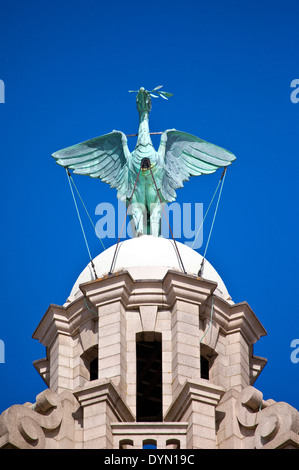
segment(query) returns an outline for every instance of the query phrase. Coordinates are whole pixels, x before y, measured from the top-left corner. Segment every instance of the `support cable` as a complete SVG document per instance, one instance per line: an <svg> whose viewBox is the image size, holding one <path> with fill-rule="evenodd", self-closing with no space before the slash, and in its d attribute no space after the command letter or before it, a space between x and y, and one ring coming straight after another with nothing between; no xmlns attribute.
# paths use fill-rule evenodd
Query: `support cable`
<svg viewBox="0 0 299 470"><path fill-rule="evenodd" d="M204 264L206 259L206 255L211 236L214 225L215 220L218 209L221 196L225 178L227 167L225 167L223 171L222 175L220 179L220 182L222 182L220 189L218 198L214 214L210 230L207 242L202 260L200 268L198 272L198 276L201 277L202 275Z"/></svg>
<svg viewBox="0 0 299 470"><path fill-rule="evenodd" d="M71 175L69 171L68 170L68 175L71 181L74 186L83 206L90 221L94 229L96 234L100 241L102 245L104 250L106 249L101 238L100 238L98 234L95 226L89 214L87 209L79 192Z"/></svg>
<svg viewBox="0 0 299 470"><path fill-rule="evenodd" d="M219 179L219 181L217 185L216 189L212 198L209 205L204 217L200 226L198 230L195 238L191 246L192 249L198 236L200 231L201 230L207 216L210 208L212 204L218 190L219 186L221 182L221 179Z"/></svg>
<svg viewBox="0 0 299 470"><path fill-rule="evenodd" d="M164 133L162 132L150 132L150 135L161 135ZM139 135L138 133L134 133L136 134L131 134L125 136L127 137L135 137Z"/></svg>
<svg viewBox="0 0 299 470"><path fill-rule="evenodd" d="M89 311L93 314L97 316L98 316L98 313L94 311L88 306L87 301L85 296L82 298L84 298L84 302L86 307L88 310Z"/></svg>
<svg viewBox="0 0 299 470"><path fill-rule="evenodd" d="M85 233L81 219L77 204L73 190L71 183L69 171L66 167L66 172L68 179L71 192L74 202L77 214L81 228L82 232L85 242L88 253L90 259L91 265L93 269L95 277L97 280L97 276L95 268L91 255L89 247Z"/></svg>

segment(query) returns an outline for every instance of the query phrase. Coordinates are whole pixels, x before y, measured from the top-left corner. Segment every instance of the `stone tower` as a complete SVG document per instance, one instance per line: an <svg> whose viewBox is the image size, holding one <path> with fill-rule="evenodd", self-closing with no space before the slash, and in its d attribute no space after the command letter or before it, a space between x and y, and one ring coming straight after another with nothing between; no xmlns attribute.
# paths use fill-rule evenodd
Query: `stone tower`
<svg viewBox="0 0 299 470"><path fill-rule="evenodd" d="M253 345L267 332L246 302L234 304L220 276L206 260L201 278L197 274L203 260L199 254L181 243L177 243L180 259L171 240L149 236L124 241L120 244L113 264L115 245L95 258L94 263L98 278L94 277L90 264L81 272L64 306L50 305L33 334L46 348L46 358L35 361L34 365L48 387L36 398L36 402L11 407L0 416L0 447L39 448L59 448L140 449L150 443L159 449L286 448L299 447L299 412L286 403L263 399L263 394L252 386L266 363L266 359L253 355Z"/></svg>

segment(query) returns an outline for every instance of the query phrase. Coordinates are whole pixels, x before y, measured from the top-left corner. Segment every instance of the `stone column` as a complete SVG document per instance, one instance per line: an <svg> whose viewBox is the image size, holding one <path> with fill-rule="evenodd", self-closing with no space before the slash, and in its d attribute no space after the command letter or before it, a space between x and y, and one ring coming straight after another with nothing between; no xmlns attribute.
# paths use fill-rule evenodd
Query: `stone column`
<svg viewBox="0 0 299 470"><path fill-rule="evenodd" d="M58 333L56 337L53 342L49 348L50 366L50 377L49 386L52 390L58 394L65 390L72 390L72 381L73 377L72 372L73 343L72 339L69 335L63 334Z"/></svg>
<svg viewBox="0 0 299 470"><path fill-rule="evenodd" d="M228 364L229 364L226 368L226 377L228 381L228 388L234 388L240 392L244 388L250 384L249 357L249 344L244 338L240 331L227 335L226 356L228 359Z"/></svg>
<svg viewBox="0 0 299 470"><path fill-rule="evenodd" d="M188 426L186 436L186 449L212 449L216 448L216 428L215 409L224 393L224 388L209 383L206 379L187 381L178 391L177 396L172 405L165 418L166 421L173 421L188 422Z"/></svg>
<svg viewBox="0 0 299 470"><path fill-rule="evenodd" d="M83 409L83 440L85 449L109 449L113 448L113 437L111 427L111 423L121 421L134 421L134 418L124 403L111 382L98 379L83 387L75 393L75 395Z"/></svg>
<svg viewBox="0 0 299 470"><path fill-rule="evenodd" d="M98 326L99 360L99 379L111 379L118 388L124 399L126 395L126 377L127 369L126 346L126 319L125 310L121 302L120 301L104 305L99 308Z"/></svg>
<svg viewBox="0 0 299 470"><path fill-rule="evenodd" d="M187 380L200 379L200 363L199 332L199 321L198 306L196 305L179 300L177 300L172 310L171 326L172 338L172 373L173 395L175 395L177 388Z"/></svg>
<svg viewBox="0 0 299 470"><path fill-rule="evenodd" d="M242 449L242 441L244 436L242 436L237 419L237 412L236 405L239 398L239 393L235 389L231 388L231 389L227 391L221 399L219 404L216 409L217 433L217 445L219 449Z"/></svg>

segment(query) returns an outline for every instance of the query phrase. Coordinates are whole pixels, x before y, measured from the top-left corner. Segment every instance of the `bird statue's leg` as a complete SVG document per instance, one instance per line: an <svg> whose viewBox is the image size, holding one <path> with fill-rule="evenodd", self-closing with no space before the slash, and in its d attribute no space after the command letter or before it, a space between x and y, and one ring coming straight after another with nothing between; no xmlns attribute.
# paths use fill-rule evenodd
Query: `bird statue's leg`
<svg viewBox="0 0 299 470"><path fill-rule="evenodd" d="M150 227L151 235L158 237L161 235L161 205L159 200L158 202L152 203L150 209Z"/></svg>
<svg viewBox="0 0 299 470"><path fill-rule="evenodd" d="M147 221L146 213L146 209L145 205L135 200L130 204L128 212L132 221L133 221L133 232L135 232L134 236L138 237L144 234L144 225Z"/></svg>

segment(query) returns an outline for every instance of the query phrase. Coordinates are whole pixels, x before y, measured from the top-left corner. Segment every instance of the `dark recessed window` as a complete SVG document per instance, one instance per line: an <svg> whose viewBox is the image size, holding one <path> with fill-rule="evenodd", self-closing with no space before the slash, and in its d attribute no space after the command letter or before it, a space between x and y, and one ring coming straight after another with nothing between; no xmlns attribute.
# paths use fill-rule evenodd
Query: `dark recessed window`
<svg viewBox="0 0 299 470"><path fill-rule="evenodd" d="M90 381L97 380L98 378L98 357L96 357L92 360L91 361L89 366L90 374Z"/></svg>
<svg viewBox="0 0 299 470"><path fill-rule="evenodd" d="M201 378L209 380L209 360L203 356L201 356L200 359L201 374Z"/></svg>
<svg viewBox="0 0 299 470"><path fill-rule="evenodd" d="M137 385L137 395L136 399L137 411L137 421L162 421L162 342L156 339L152 341L137 341L136 346Z"/></svg>

